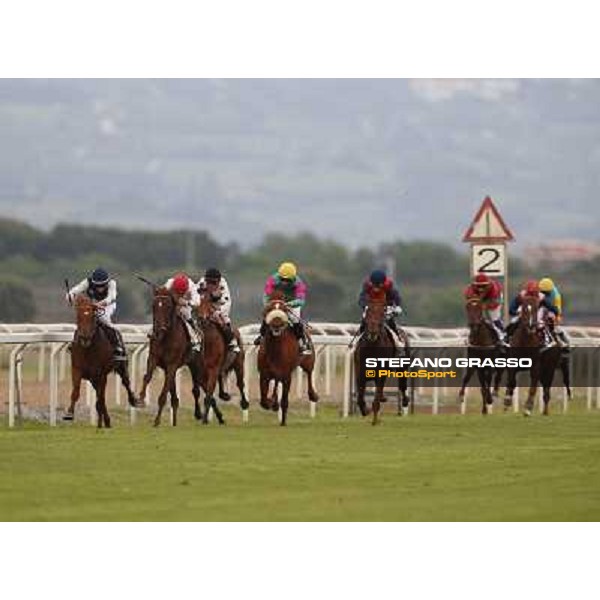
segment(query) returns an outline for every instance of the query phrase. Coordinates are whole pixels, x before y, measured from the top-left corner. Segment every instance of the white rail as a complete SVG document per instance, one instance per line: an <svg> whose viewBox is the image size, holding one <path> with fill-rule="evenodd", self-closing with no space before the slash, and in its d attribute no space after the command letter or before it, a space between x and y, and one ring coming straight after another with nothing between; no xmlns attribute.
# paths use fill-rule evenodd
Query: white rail
<svg viewBox="0 0 600 600"><path fill-rule="evenodd" d="M76 327L72 324L0 324L0 344L13 346L9 356L8 375L8 422L10 427L14 426L16 409L19 405L15 399L22 397L22 381L21 374L24 350L33 346L38 352L38 381L44 381L46 369L46 358L48 354L48 373L49 423L54 426L57 421L58 393L59 380L64 376L67 360L66 347L72 339ZM325 394L330 397L338 358L342 361L342 416L349 415L352 367L351 362L353 349L348 346L354 338L358 325L354 323L310 323L312 337L317 353L317 364L324 367L324 378ZM467 330L463 328L442 329L419 327L405 327L406 331L413 347L461 347L466 345ZM151 325L119 324L119 328L126 344L134 347L130 353L130 365L133 386L137 376L143 372L147 355L148 335ZM260 328L256 323L239 327L246 352L246 377L255 377L255 361L256 347L252 344ZM566 327L573 346L600 346L600 327ZM296 380L296 394L301 397L303 383L302 378L298 376ZM116 402L120 404L120 382L116 381L115 391ZM592 388L587 390L587 407L592 408ZM596 407L600 409L600 389L596 389ZM88 393L89 412L93 416L93 404ZM130 411L130 420L135 420L135 410ZM311 402L311 416L315 415L315 406Z"/></svg>

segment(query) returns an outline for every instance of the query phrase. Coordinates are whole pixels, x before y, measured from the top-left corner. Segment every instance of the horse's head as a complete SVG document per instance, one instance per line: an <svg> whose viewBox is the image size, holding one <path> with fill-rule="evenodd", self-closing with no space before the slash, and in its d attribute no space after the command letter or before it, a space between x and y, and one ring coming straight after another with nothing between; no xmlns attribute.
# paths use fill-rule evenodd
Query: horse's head
<svg viewBox="0 0 600 600"><path fill-rule="evenodd" d="M159 341L172 326L174 321L176 302L172 293L163 286L154 290L153 305L153 327L152 336L155 340Z"/></svg>
<svg viewBox="0 0 600 600"><path fill-rule="evenodd" d="M481 300L479 296L473 295L467 298L465 303L465 307L467 318L467 323L469 328L473 328L481 324L483 319L483 308Z"/></svg>
<svg viewBox="0 0 600 600"><path fill-rule="evenodd" d="M85 348L89 347L95 334L97 326L96 316L97 308L93 301L84 296L78 296L75 302L76 318L76 338L79 344Z"/></svg>
<svg viewBox="0 0 600 600"><path fill-rule="evenodd" d="M196 309L198 317L203 321L209 320L215 311L214 307L210 299L210 295L208 293L204 293L200 295L200 302L198 308Z"/></svg>
<svg viewBox="0 0 600 600"><path fill-rule="evenodd" d="M535 330L537 325L537 313L539 306L539 299L537 295L526 295L522 298L520 314L519 317L521 325L527 328L531 332Z"/></svg>
<svg viewBox="0 0 600 600"><path fill-rule="evenodd" d="M287 307L282 295L278 294L270 300L265 309L264 314L265 322L271 334L276 337L281 336L286 327L289 325L289 317Z"/></svg>
<svg viewBox="0 0 600 600"><path fill-rule="evenodd" d="M366 338L369 342L373 342L379 339L383 332L385 318L386 304L385 300L371 300L367 307L365 318L365 334Z"/></svg>

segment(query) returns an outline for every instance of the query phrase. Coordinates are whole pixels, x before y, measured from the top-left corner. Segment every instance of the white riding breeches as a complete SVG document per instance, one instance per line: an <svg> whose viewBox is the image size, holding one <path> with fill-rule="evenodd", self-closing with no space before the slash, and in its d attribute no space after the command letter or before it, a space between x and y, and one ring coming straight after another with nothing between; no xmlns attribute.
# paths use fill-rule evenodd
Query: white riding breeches
<svg viewBox="0 0 600 600"><path fill-rule="evenodd" d="M112 317L116 309L116 303L112 303L106 306L105 306L97 313L97 317L99 322L112 328Z"/></svg>
<svg viewBox="0 0 600 600"><path fill-rule="evenodd" d="M501 306L499 306L494 309L487 309L487 313L488 317L491 321L496 321L501 319Z"/></svg>

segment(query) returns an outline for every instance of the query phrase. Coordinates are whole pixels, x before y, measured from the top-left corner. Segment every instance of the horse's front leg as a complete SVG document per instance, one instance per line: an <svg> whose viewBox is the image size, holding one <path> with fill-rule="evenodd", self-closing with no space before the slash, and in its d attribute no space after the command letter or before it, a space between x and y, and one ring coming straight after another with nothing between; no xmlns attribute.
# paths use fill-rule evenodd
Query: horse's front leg
<svg viewBox="0 0 600 600"><path fill-rule="evenodd" d="M170 392L169 393L171 402L172 414L172 426L177 426L177 416L179 405L179 398L177 392L176 377L175 377L170 388Z"/></svg>
<svg viewBox="0 0 600 600"><path fill-rule="evenodd" d="M248 410L249 404L245 394L244 369L244 365L243 358L241 359L238 357L234 366L234 370L236 378L236 384L238 388L240 395L240 408L243 410Z"/></svg>
<svg viewBox="0 0 600 600"><path fill-rule="evenodd" d="M146 371L143 377L143 383L138 400L141 405L145 405L145 399L147 391L147 388L151 381L155 370L157 365L157 361L156 358L152 352L150 352L147 360Z"/></svg>
<svg viewBox="0 0 600 600"><path fill-rule="evenodd" d="M220 373L218 377L218 396L221 400L225 401L229 401L231 399L231 395L226 391L224 383L224 378L226 378L226 374Z"/></svg>
<svg viewBox="0 0 600 600"><path fill-rule="evenodd" d="M460 402L463 402L466 388L476 368L471 366L472 367L468 367L463 377L462 383L461 387L459 391L458 398Z"/></svg>
<svg viewBox="0 0 600 600"><path fill-rule="evenodd" d="M504 405L504 412L508 411L513 405L513 394L516 387L517 377L517 370L514 368L507 368L507 383L505 392Z"/></svg>
<svg viewBox="0 0 600 600"><path fill-rule="evenodd" d="M539 380L539 375L537 369L532 368L530 372L530 385L529 389L528 396L525 406L524 413L525 416L530 416L534 408L535 397L536 397Z"/></svg>
<svg viewBox="0 0 600 600"><path fill-rule="evenodd" d="M194 416L196 420L202 420L203 416L199 401L200 395L201 384L200 369L196 362L192 362L188 364L192 379L192 392L194 400Z"/></svg>
<svg viewBox="0 0 600 600"><path fill-rule="evenodd" d="M264 372L260 372L260 405L263 409L267 410L271 410L272 406L272 402L269 398L268 393L269 389L270 377Z"/></svg>
<svg viewBox="0 0 600 600"><path fill-rule="evenodd" d="M63 418L66 421L72 421L74 418L74 412L76 403L80 396L80 390L82 378L82 374L80 369L76 367L72 367L71 375L72 377L72 389L70 401L70 404Z"/></svg>
<svg viewBox="0 0 600 600"><path fill-rule="evenodd" d="M287 423L287 415L289 403L289 391L291 383L291 376L289 376L282 381L282 392L280 405L281 409L281 421L280 425L284 427Z"/></svg>
<svg viewBox="0 0 600 600"><path fill-rule="evenodd" d="M382 402L385 402L385 398L383 392L385 386L386 380L385 376L377 379L375 383L376 389L374 400L372 405L373 415L372 425L378 424L379 420L379 413L380 407Z"/></svg>
<svg viewBox="0 0 600 600"><path fill-rule="evenodd" d="M101 374L99 377L94 379L92 383L96 392L97 399L96 402L96 408L98 420L98 428L102 428L103 424L107 428L111 427L110 417L107 410L105 393L107 380L107 374Z"/></svg>
<svg viewBox="0 0 600 600"><path fill-rule="evenodd" d="M305 366L301 365L302 370L306 373L308 384L308 397L311 402L318 402L319 398L318 394L314 388L313 379L314 359L311 366Z"/></svg>
<svg viewBox="0 0 600 600"><path fill-rule="evenodd" d="M158 410L154 420L154 426L157 427L160 425L162 412L164 408L166 402L167 394L171 387L175 377L175 372L176 370L172 367L168 367L165 371L164 383L158 398Z"/></svg>
<svg viewBox="0 0 600 600"><path fill-rule="evenodd" d="M145 406L145 401L137 399L132 389L126 362L120 360L115 370L121 379L122 383L125 388L128 395L128 401L130 405L135 408L141 408ZM145 394L145 387L144 392Z"/></svg>

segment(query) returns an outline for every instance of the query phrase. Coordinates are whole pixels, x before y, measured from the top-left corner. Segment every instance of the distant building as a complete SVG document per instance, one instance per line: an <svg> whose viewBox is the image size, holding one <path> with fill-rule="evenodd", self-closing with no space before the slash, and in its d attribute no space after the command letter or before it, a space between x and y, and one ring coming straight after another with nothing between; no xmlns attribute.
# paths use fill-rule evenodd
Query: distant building
<svg viewBox="0 0 600 600"><path fill-rule="evenodd" d="M554 241L550 244L542 244L526 247L525 251L522 256L525 262L532 266L536 266L544 262L550 262L558 267L565 267L579 261L589 260L600 255L600 243L588 242L584 242L577 240L561 240Z"/></svg>

